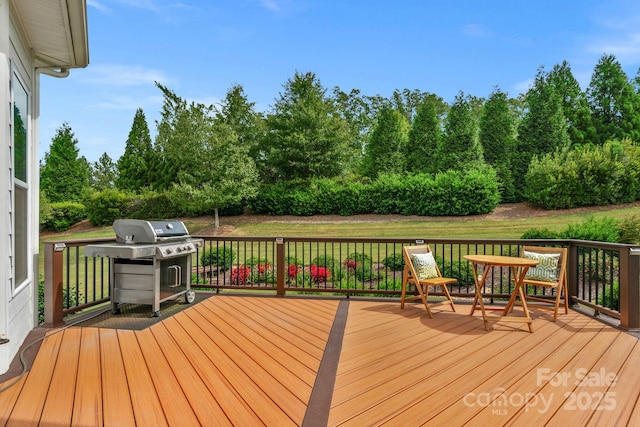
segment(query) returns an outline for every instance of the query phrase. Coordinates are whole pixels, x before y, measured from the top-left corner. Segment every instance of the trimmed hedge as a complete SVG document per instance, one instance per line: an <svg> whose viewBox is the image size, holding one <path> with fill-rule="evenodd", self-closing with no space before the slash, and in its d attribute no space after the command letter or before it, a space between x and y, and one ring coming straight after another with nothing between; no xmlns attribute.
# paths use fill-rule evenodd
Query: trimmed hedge
<svg viewBox="0 0 640 427"><path fill-rule="evenodd" d="M343 181L325 179L308 182L286 182L262 187L257 196L248 201L249 208L255 213L275 215L295 215L299 216L321 214L353 215L358 214L395 214L429 216L459 216L491 213L500 202L499 186L495 171L491 168L481 168L463 172L451 170L437 175L423 174L383 174L371 183L356 181Z"/></svg>

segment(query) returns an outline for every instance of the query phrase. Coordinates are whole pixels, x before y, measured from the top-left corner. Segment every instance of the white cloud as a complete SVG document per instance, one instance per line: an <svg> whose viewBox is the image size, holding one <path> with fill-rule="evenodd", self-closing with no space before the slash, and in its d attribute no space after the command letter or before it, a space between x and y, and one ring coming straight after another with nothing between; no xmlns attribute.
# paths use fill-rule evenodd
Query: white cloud
<svg viewBox="0 0 640 427"><path fill-rule="evenodd" d="M280 12L282 10L280 2L276 0L260 0L260 4L265 8L272 11L276 12Z"/></svg>
<svg viewBox="0 0 640 427"><path fill-rule="evenodd" d="M515 84L514 87L517 93L525 93L532 87L534 83L534 80L535 79L531 78L524 81Z"/></svg>
<svg viewBox="0 0 640 427"><path fill-rule="evenodd" d="M628 33L616 37L612 37L607 39L593 41L588 47L588 51L597 54L613 54L620 62L640 62L640 33Z"/></svg>
<svg viewBox="0 0 640 427"><path fill-rule="evenodd" d="M470 24L465 26L464 26L462 30L463 34L464 34L471 37L484 37L488 35L488 30L484 26L477 24Z"/></svg>
<svg viewBox="0 0 640 427"><path fill-rule="evenodd" d="M109 8L103 4L104 3L98 0L87 0L87 6L95 8L102 12L109 12Z"/></svg>
<svg viewBox="0 0 640 427"><path fill-rule="evenodd" d="M169 80L162 71L135 66L120 64L97 64L88 67L81 77L82 81L89 83L112 86L133 86L153 84L156 82L166 84Z"/></svg>

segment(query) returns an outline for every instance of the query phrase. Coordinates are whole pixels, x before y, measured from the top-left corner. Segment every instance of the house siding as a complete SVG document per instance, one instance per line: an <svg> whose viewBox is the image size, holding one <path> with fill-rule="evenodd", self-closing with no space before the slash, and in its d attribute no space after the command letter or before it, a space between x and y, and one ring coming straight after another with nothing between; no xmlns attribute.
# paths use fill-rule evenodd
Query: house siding
<svg viewBox="0 0 640 427"><path fill-rule="evenodd" d="M8 338L10 342L0 345L0 374L6 371L29 332L36 324L36 318L38 239L38 187L37 110L37 78L32 57L22 40L22 32L17 20L13 18L9 2L0 0L0 101L0 133L1 137L0 172L0 191L2 202L0 212L0 226L3 231L0 234L0 283L0 337ZM28 245L28 279L20 284L15 284L12 270L13 242L14 230L12 194L13 192L11 144L11 124L13 113L11 98L11 85L14 71L18 73L22 83L30 94L28 106L29 121L28 126L28 172L27 183L29 190L29 198L27 203L28 227L27 233Z"/></svg>

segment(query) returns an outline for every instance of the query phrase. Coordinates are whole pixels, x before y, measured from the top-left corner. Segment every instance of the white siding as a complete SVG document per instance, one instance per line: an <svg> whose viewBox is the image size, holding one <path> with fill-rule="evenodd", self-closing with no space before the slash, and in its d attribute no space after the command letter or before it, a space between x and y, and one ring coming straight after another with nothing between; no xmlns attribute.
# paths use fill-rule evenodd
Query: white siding
<svg viewBox="0 0 640 427"><path fill-rule="evenodd" d="M35 318L37 286L38 217L37 204L38 183L37 168L37 146L34 132L37 127L37 111L34 107L37 97L32 95L37 91L33 58L22 42L21 31L17 26L17 21L13 19L7 2L0 0L0 151L0 230L0 282L0 336L8 338L9 342L0 346L0 374L6 371L28 333L35 325ZM11 139L10 122L14 112L11 103L10 84L14 70L18 73L22 83L31 95L28 105L30 121L28 125L29 135L28 155L29 161L29 174L27 181L29 190L28 211L28 278L17 289L14 285L11 265L13 228L11 195L13 187L11 164L12 160L9 149Z"/></svg>

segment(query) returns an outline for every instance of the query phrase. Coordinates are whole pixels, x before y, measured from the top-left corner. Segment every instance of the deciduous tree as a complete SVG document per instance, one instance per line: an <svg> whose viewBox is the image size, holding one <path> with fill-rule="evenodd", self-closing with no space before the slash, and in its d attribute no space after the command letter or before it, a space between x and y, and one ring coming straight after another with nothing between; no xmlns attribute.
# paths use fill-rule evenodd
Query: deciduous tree
<svg viewBox="0 0 640 427"><path fill-rule="evenodd" d="M162 133L156 144L160 146L165 164L175 166L171 170L175 177L173 190L179 195L187 208L191 206L194 213L213 212L215 216L215 227L219 226L218 214L220 209L230 207L255 194L257 186L257 174L254 163L249 154L249 146L240 143L237 135L229 124L216 120L213 107L194 102L188 103L164 86L158 85L165 95L165 100L161 125Z"/></svg>

